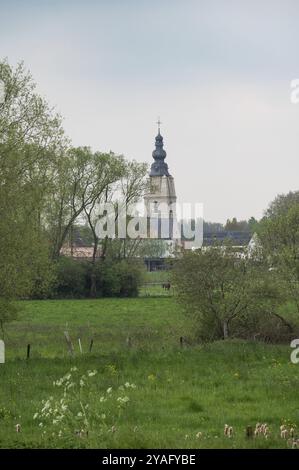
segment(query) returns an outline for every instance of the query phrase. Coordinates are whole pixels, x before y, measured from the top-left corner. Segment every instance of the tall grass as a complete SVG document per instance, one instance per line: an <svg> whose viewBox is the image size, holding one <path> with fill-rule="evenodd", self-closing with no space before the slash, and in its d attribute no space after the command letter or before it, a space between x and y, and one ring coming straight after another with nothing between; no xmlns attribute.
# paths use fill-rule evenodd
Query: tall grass
<svg viewBox="0 0 299 470"><path fill-rule="evenodd" d="M179 336L190 335L190 325L186 324L173 299L153 299L149 298L84 301L47 301L25 302L21 318L7 329L7 363L0 366L0 447L38 447L165 448L260 448L288 447L287 441L280 437L279 426L286 421L295 426L299 426L299 410L296 390L299 385L299 366L290 363L290 348L286 345L278 346L236 341L180 347ZM117 406L108 403L104 412L108 417L104 428L100 418L95 418L88 435L78 433L80 426L75 420L59 435L49 427L46 435L33 417L40 408L42 400L61 399L61 389L52 385L73 367L77 367L80 376L96 369L90 401L95 410L100 408L100 399L111 386L116 400L119 387L128 382L137 386L129 395L129 402L118 412ZM245 438L245 428L258 422L267 422L270 428L270 438L259 437L251 439ZM70 356L62 333L66 327L69 331L75 345L78 336L82 337L83 353L75 346L75 357ZM223 435L224 424L229 424L235 430L232 439ZM27 342L32 344L32 357L25 360ZM91 354L87 351L91 335L96 340ZM126 340L128 333L133 338L129 348ZM21 424L21 433L16 433L15 424Z"/></svg>

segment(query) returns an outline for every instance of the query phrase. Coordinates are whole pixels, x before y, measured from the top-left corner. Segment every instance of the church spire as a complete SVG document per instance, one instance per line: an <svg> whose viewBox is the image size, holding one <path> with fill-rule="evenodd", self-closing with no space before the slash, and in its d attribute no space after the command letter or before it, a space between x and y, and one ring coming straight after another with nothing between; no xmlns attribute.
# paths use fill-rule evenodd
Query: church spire
<svg viewBox="0 0 299 470"><path fill-rule="evenodd" d="M161 122L159 117L157 124L158 124L158 133L155 139L155 149L152 153L152 155L155 161L154 162L151 166L150 176L170 176L168 170L168 165L163 161L166 157L166 152L163 147L163 138L160 132L160 128Z"/></svg>

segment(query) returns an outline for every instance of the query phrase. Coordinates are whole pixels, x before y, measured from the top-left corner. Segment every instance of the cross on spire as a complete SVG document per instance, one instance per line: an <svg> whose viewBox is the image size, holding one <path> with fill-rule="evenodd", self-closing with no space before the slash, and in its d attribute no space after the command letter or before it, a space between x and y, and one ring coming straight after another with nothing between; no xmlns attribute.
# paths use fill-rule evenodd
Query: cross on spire
<svg viewBox="0 0 299 470"><path fill-rule="evenodd" d="M160 133L160 125L163 123L160 121L160 117L158 117L157 126L158 124L158 133Z"/></svg>

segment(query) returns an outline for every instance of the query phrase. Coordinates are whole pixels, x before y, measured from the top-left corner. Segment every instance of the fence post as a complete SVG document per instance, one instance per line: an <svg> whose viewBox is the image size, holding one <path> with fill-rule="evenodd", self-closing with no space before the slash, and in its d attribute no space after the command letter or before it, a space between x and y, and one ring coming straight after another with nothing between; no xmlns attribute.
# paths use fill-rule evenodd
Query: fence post
<svg viewBox="0 0 299 470"><path fill-rule="evenodd" d="M0 364L4 364L5 362L5 344L3 340L0 340Z"/></svg>
<svg viewBox="0 0 299 470"><path fill-rule="evenodd" d="M72 342L70 337L68 331L64 331L64 335L69 349L69 351L72 356L74 355L74 350Z"/></svg>

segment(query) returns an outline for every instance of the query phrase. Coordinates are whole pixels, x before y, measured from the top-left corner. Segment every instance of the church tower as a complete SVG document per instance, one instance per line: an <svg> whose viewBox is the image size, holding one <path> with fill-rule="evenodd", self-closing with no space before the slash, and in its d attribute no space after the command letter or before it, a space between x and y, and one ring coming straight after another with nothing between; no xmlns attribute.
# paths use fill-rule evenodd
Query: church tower
<svg viewBox="0 0 299 470"><path fill-rule="evenodd" d="M167 163L165 162L166 152L163 147L163 138L160 132L160 121L158 121L158 133L155 139L155 148L152 154L154 161L151 166L151 169L149 175L149 190L144 199L146 212L148 217L158 217L162 219L172 221L175 217L175 209L176 197L174 179L169 172ZM170 234L169 238L172 239L172 230L170 227Z"/></svg>

